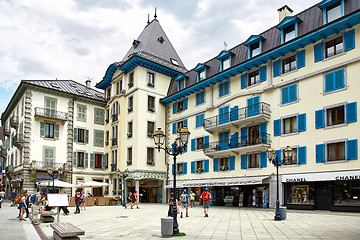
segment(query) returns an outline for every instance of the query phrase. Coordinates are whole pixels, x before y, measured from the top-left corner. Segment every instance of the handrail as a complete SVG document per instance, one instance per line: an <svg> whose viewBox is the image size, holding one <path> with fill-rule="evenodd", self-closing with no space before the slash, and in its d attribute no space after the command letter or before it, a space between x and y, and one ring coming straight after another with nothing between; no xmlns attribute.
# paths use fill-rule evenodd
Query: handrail
<svg viewBox="0 0 360 240"><path fill-rule="evenodd" d="M36 107L35 110L35 115L45 116L48 117L55 118L59 119L68 120L68 113L44 108L38 107Z"/></svg>

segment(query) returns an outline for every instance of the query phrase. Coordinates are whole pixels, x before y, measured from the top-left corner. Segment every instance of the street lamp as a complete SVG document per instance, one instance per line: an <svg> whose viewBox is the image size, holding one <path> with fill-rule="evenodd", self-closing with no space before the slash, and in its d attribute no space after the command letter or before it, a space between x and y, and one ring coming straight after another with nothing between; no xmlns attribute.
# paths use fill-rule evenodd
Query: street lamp
<svg viewBox="0 0 360 240"><path fill-rule="evenodd" d="M174 162L174 170L173 177L174 175L173 186L173 220L173 234L175 234L179 233L178 225L177 220L176 194L176 157L180 154L182 154L184 149L187 145L190 133L186 126L185 126L178 131L178 136L173 143L171 148L161 146L164 144L165 139L165 135L163 131L159 127L158 130L153 134L154 140L154 142L157 147L157 148L160 153L160 149L162 149L168 154L172 156L173 156Z"/></svg>
<svg viewBox="0 0 360 240"><path fill-rule="evenodd" d="M122 194L122 206L125 207L126 205L125 184L125 180L126 178L129 174L129 170L127 167L122 174L122 187L123 185L122 189L123 187Z"/></svg>
<svg viewBox="0 0 360 240"><path fill-rule="evenodd" d="M276 153L273 148L270 147L266 150L269 162L276 166L277 186L277 195L276 206L275 217L275 221L279 221L281 220L280 211L279 191L279 177L278 170L279 166L280 166L286 162L291 159L292 155L292 147L291 149L288 145L284 150L285 157L282 161L281 158L281 156L277 156Z"/></svg>
<svg viewBox="0 0 360 240"><path fill-rule="evenodd" d="M55 175L53 169L50 167L49 166L47 171L50 176L51 176L53 185L52 186L52 193L54 193L55 192L54 187L54 177Z"/></svg>

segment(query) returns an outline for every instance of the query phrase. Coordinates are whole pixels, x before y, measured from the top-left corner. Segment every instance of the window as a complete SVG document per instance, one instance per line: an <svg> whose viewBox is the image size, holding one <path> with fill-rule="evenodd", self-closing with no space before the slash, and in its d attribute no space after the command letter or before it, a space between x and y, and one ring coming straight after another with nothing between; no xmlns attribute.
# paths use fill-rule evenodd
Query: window
<svg viewBox="0 0 360 240"><path fill-rule="evenodd" d="M184 121L180 121L176 123L177 125L177 130L178 130L182 129L184 125L183 122Z"/></svg>
<svg viewBox="0 0 360 240"><path fill-rule="evenodd" d="M255 125L255 126L248 127L248 136L249 134L248 139L248 145L256 145L260 143L258 139L260 138L260 127L259 125Z"/></svg>
<svg viewBox="0 0 360 240"><path fill-rule="evenodd" d="M44 147L43 150L43 162L45 169L52 168L54 168L55 152L55 148L51 147ZM13 166L13 155L11 155L11 163Z"/></svg>
<svg viewBox="0 0 360 240"><path fill-rule="evenodd" d="M282 104L285 104L297 101L297 84L293 84L293 85L287 87L283 87L281 90L282 94Z"/></svg>
<svg viewBox="0 0 360 240"><path fill-rule="evenodd" d="M248 161L248 168L259 168L260 166L260 154L256 153L258 154L249 154Z"/></svg>
<svg viewBox="0 0 360 240"><path fill-rule="evenodd" d="M345 107L344 105L336 107L327 109L326 108L327 122L327 126L331 126L345 123Z"/></svg>
<svg viewBox="0 0 360 240"><path fill-rule="evenodd" d="M130 96L128 100L128 112L134 111L133 110L133 96Z"/></svg>
<svg viewBox="0 0 360 240"><path fill-rule="evenodd" d="M134 72L130 73L129 78L128 87L131 88L134 84L134 73L132 73Z"/></svg>
<svg viewBox="0 0 360 240"><path fill-rule="evenodd" d="M230 57L227 57L223 59L222 62L222 69L223 71L229 68L230 68Z"/></svg>
<svg viewBox="0 0 360 240"><path fill-rule="evenodd" d="M296 69L296 57L295 55L284 59L283 60L283 73L286 73L292 71Z"/></svg>
<svg viewBox="0 0 360 240"><path fill-rule="evenodd" d="M45 138L55 139L59 139L59 125L57 124L48 123L40 122L40 137ZM23 127L22 122L20 125L19 134L22 134L23 129L22 125Z"/></svg>
<svg viewBox="0 0 360 240"><path fill-rule="evenodd" d="M84 161L85 163L85 153L83 152L77 152L77 167L83 167L85 166Z"/></svg>
<svg viewBox="0 0 360 240"><path fill-rule="evenodd" d="M118 130L118 126L116 125L112 127L112 146L117 146L117 142Z"/></svg>
<svg viewBox="0 0 360 240"><path fill-rule="evenodd" d="M121 80L117 82L116 85L116 95L120 95L122 90L122 80Z"/></svg>
<svg viewBox="0 0 360 240"><path fill-rule="evenodd" d="M284 41L286 42L296 37L295 24L294 24L290 26L285 28L284 28L283 32L284 30Z"/></svg>
<svg viewBox="0 0 360 240"><path fill-rule="evenodd" d="M21 116L25 115L24 114L24 105L25 107L24 102L24 98L22 98L21 103Z"/></svg>
<svg viewBox="0 0 360 240"><path fill-rule="evenodd" d="M117 169L117 150L115 149L116 150L112 150L112 154L111 157L112 155L111 164L111 171L116 171Z"/></svg>
<svg viewBox="0 0 360 240"><path fill-rule="evenodd" d="M77 142L81 143L85 143L85 129L78 128L78 137L77 141L78 140Z"/></svg>
<svg viewBox="0 0 360 240"><path fill-rule="evenodd" d="M183 163L177 163L177 174L184 174L184 170L183 172L184 168Z"/></svg>
<svg viewBox="0 0 360 240"><path fill-rule="evenodd" d="M254 85L260 82L260 79L259 70L256 70L256 71L249 73L248 84L248 86Z"/></svg>
<svg viewBox="0 0 360 240"><path fill-rule="evenodd" d="M196 105L199 105L204 103L205 101L205 91L202 91L196 94Z"/></svg>
<svg viewBox="0 0 360 240"><path fill-rule="evenodd" d="M252 44L250 47L250 57L253 57L259 54L260 54L260 42L259 42Z"/></svg>
<svg viewBox="0 0 360 240"><path fill-rule="evenodd" d="M179 66L179 64L177 60L172 58L170 58L170 59L172 63L173 64Z"/></svg>
<svg viewBox="0 0 360 240"><path fill-rule="evenodd" d="M219 158L220 167L220 171L225 171L229 170L229 157L225 157L223 158Z"/></svg>
<svg viewBox="0 0 360 240"><path fill-rule="evenodd" d="M111 85L110 87L106 89L106 99L109 100L110 100L111 94Z"/></svg>
<svg viewBox="0 0 360 240"><path fill-rule="evenodd" d="M200 173L204 172L204 160L200 161L196 161L196 173Z"/></svg>
<svg viewBox="0 0 360 240"><path fill-rule="evenodd" d="M153 167L154 163L154 148L148 147L147 148L147 163L148 165L152 165Z"/></svg>
<svg viewBox="0 0 360 240"><path fill-rule="evenodd" d="M147 124L147 135L148 137L152 137L154 133L155 129L155 124L154 122L148 121Z"/></svg>
<svg viewBox="0 0 360 240"><path fill-rule="evenodd" d="M283 127L284 125L283 133L286 134L293 133L297 132L297 118L298 117L294 116L292 117L291 117L283 119Z"/></svg>
<svg viewBox="0 0 360 240"><path fill-rule="evenodd" d="M204 137L199 137L201 138L196 138L196 150L203 149L204 149L204 144L205 140L204 142Z"/></svg>
<svg viewBox="0 0 360 240"><path fill-rule="evenodd" d="M118 121L118 116L120 112L120 103L119 105L118 101L115 101L112 106L111 111L112 122L114 122Z"/></svg>
<svg viewBox="0 0 360 240"><path fill-rule="evenodd" d="M229 94L229 81L225 81L227 82L220 83L219 86L219 97L221 97L225 95Z"/></svg>
<svg viewBox="0 0 360 240"><path fill-rule="evenodd" d="M132 147L129 147L127 150L127 165L131 165L132 163Z"/></svg>
<svg viewBox="0 0 360 240"><path fill-rule="evenodd" d="M343 38L342 36L332 40L325 43L325 56L326 58L342 53L344 50Z"/></svg>
<svg viewBox="0 0 360 240"><path fill-rule="evenodd" d="M86 106L80 105L77 106L78 113L77 117L78 116L77 120L80 121L86 121Z"/></svg>
<svg viewBox="0 0 360 240"><path fill-rule="evenodd" d="M155 74L150 72L147 72L147 85L151 87L154 87L155 81L154 82L155 78Z"/></svg>
<svg viewBox="0 0 360 240"><path fill-rule="evenodd" d="M184 110L184 101L183 100L178 102L177 103L177 112L180 112Z"/></svg>
<svg viewBox="0 0 360 240"><path fill-rule="evenodd" d="M95 168L99 168L99 169L103 168L102 159L102 154L95 154Z"/></svg>
<svg viewBox="0 0 360 240"><path fill-rule="evenodd" d="M153 112L155 112L155 97L151 96L148 96L148 111Z"/></svg>
<svg viewBox="0 0 360 240"><path fill-rule="evenodd" d="M182 78L182 79L178 81L178 91L179 91L185 88L186 82L185 78Z"/></svg>
<svg viewBox="0 0 360 240"><path fill-rule="evenodd" d="M105 145L107 146L109 143L109 131L106 131L105 138Z"/></svg>
<svg viewBox="0 0 360 240"><path fill-rule="evenodd" d="M94 119L94 123L97 124L104 124L104 110L96 108L93 110L95 111L94 115L95 115Z"/></svg>
<svg viewBox="0 0 360 240"><path fill-rule="evenodd" d="M340 0L339 2L332 5L326 8L326 12L327 22L328 23L336 19L341 17L342 15L341 4Z"/></svg>
<svg viewBox="0 0 360 240"><path fill-rule="evenodd" d="M345 160L345 142L338 142L336 143L331 143L327 144L327 161L338 161Z"/></svg>
<svg viewBox="0 0 360 240"><path fill-rule="evenodd" d="M204 69L200 70L198 74L200 76L198 77L199 81L200 81L206 78L206 71L207 70Z"/></svg>
<svg viewBox="0 0 360 240"><path fill-rule="evenodd" d="M54 138L54 126L55 126L54 124L46 123L45 124L45 138Z"/></svg>
<svg viewBox="0 0 360 240"><path fill-rule="evenodd" d="M200 114L196 116L196 127L200 127L204 126L204 114Z"/></svg>
<svg viewBox="0 0 360 240"><path fill-rule="evenodd" d="M340 89L342 89L345 87L345 83L344 79L345 79L344 69L340 69L340 70L325 74L325 93Z"/></svg>
<svg viewBox="0 0 360 240"><path fill-rule="evenodd" d="M290 158L283 163L286 165L297 165L298 161L297 150L297 148L292 148L292 153ZM282 159L285 159L285 153L283 149L282 154Z"/></svg>
<svg viewBox="0 0 360 240"><path fill-rule="evenodd" d="M104 120L108 123L109 122L109 118L110 114L109 109L106 109L106 120Z"/></svg>
<svg viewBox="0 0 360 240"><path fill-rule="evenodd" d="M104 132L100 130L94 130L94 146L101 147L105 146L104 145Z"/></svg>
<svg viewBox="0 0 360 240"><path fill-rule="evenodd" d="M46 97L45 100L45 110L44 108L45 114L46 116L55 117L56 117L56 99L54 99Z"/></svg>
<svg viewBox="0 0 360 240"><path fill-rule="evenodd" d="M128 138L131 137L132 137L133 131L133 123L132 122L128 122L128 135L127 133Z"/></svg>

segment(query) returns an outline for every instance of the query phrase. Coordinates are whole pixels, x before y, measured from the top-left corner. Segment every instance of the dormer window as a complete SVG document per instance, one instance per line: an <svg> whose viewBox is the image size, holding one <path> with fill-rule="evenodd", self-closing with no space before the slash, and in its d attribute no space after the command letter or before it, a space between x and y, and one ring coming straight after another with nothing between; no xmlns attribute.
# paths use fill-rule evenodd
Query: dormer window
<svg viewBox="0 0 360 240"><path fill-rule="evenodd" d="M228 58L223 59L222 64L222 70L226 70L226 69L230 68L230 57L226 57Z"/></svg>
<svg viewBox="0 0 360 240"><path fill-rule="evenodd" d="M197 73L197 82L204 80L206 77L206 71L209 66L208 66L204 64L200 63L194 68L194 71L198 72Z"/></svg>
<svg viewBox="0 0 360 240"><path fill-rule="evenodd" d="M161 42L161 44L165 42L163 41L165 41L163 37L162 36L157 39L160 44Z"/></svg>
<svg viewBox="0 0 360 240"><path fill-rule="evenodd" d="M286 42L296 37L295 26L295 24L294 24L290 26L285 28L284 31L284 42Z"/></svg>
<svg viewBox="0 0 360 240"><path fill-rule="evenodd" d="M259 42L252 44L250 47L250 57L253 57L260 54L261 50L260 52L260 43Z"/></svg>
<svg viewBox="0 0 360 240"><path fill-rule="evenodd" d="M205 73L205 69L201 70L198 74L199 74L199 81L200 81L206 78Z"/></svg>
<svg viewBox="0 0 360 240"><path fill-rule="evenodd" d="M223 71L231 67L231 57L236 54L229 51L224 50L216 57L220 62L220 71Z"/></svg>
<svg viewBox="0 0 360 240"><path fill-rule="evenodd" d="M249 59L258 55L261 54L262 50L262 42L263 40L264 42L265 38L259 35L251 35L244 44L245 45L248 47L248 57Z"/></svg>
<svg viewBox="0 0 360 240"><path fill-rule="evenodd" d="M344 0L325 0L320 3L319 5L319 9L320 7L323 11L323 23L326 24L331 22L343 16L344 16Z"/></svg>
<svg viewBox="0 0 360 240"><path fill-rule="evenodd" d="M298 35L298 26L302 21L299 17L291 16L287 16L276 26L281 32L281 43L287 42L297 37Z"/></svg>
<svg viewBox="0 0 360 240"><path fill-rule="evenodd" d="M178 75L175 79L175 80L177 83L177 90L180 91L184 89L186 85L186 79L187 77L183 75Z"/></svg>

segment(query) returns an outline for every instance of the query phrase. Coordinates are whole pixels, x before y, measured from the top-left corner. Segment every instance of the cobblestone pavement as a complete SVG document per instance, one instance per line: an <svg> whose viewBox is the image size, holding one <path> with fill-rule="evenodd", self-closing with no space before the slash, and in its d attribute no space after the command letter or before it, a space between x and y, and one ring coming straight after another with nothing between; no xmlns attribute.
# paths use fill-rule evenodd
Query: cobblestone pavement
<svg viewBox="0 0 360 240"><path fill-rule="evenodd" d="M273 239L277 240L286 239L340 239L344 240L351 239L360 239L360 213L350 213L319 211L303 211L287 210L287 220L281 221L274 221L274 209L262 209L227 207L211 207L209 217L204 218L201 206L189 209L190 217L178 218L180 232L186 233L186 237L176 237L176 239L243 239L247 240L258 239ZM84 236L79 237L83 239L99 239L103 240L116 239L161 239L161 218L166 216L168 208L166 204L141 204L139 209L125 209L120 206L88 207L79 214L74 214L74 208L69 208L70 212L68 216L60 215L60 222L69 222L86 231ZM21 222L16 219L17 209L11 208L6 204L0 211L0 240L40 239L29 221ZM49 223L41 223L40 228L49 239L53 239L52 230Z"/></svg>

